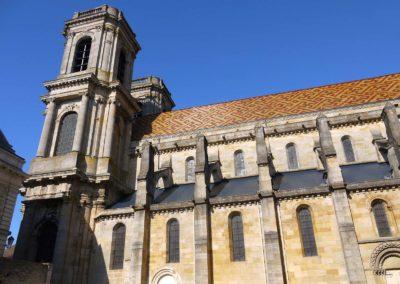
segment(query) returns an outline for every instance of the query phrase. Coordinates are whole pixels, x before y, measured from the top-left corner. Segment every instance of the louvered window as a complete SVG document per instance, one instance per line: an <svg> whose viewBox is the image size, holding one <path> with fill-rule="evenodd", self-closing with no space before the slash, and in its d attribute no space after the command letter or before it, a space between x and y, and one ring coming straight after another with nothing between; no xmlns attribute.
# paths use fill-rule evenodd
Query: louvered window
<svg viewBox="0 0 400 284"><path fill-rule="evenodd" d="M353 162L355 161L355 157L353 148L351 140L349 136L345 136L341 138L344 154L345 154L346 162Z"/></svg>
<svg viewBox="0 0 400 284"><path fill-rule="evenodd" d="M230 229L231 251L231 257L233 261L244 261L245 259L245 250L244 241L243 226L242 217L240 213L233 213L230 217Z"/></svg>
<svg viewBox="0 0 400 284"><path fill-rule="evenodd" d="M123 51L122 50L119 57L118 70L117 77L120 82L123 83L124 81L125 73L126 63L126 59L125 55Z"/></svg>
<svg viewBox="0 0 400 284"><path fill-rule="evenodd" d="M286 151L287 157L288 169L293 170L293 169L297 169L299 168L297 156L297 152L296 147L294 143L290 143L286 145Z"/></svg>
<svg viewBox="0 0 400 284"><path fill-rule="evenodd" d="M72 68L72 72L76 72L83 71L87 69L89 60L91 45L92 41L91 38L87 37L88 38L81 39L78 43L76 47L74 60Z"/></svg>
<svg viewBox="0 0 400 284"><path fill-rule="evenodd" d="M185 180L188 182L194 182L195 180L195 161L193 157L188 157L186 160L186 165Z"/></svg>
<svg viewBox="0 0 400 284"><path fill-rule="evenodd" d="M111 269L123 269L124 255L125 241L126 229L125 225L121 224L118 224L114 226L112 235L111 254Z"/></svg>
<svg viewBox="0 0 400 284"><path fill-rule="evenodd" d="M177 220L173 219L167 222L167 262L170 263L175 263L179 262L180 258L179 241L179 224Z"/></svg>
<svg viewBox="0 0 400 284"><path fill-rule="evenodd" d="M314 233L313 225L310 210L307 208L302 208L298 210L298 219L301 238L303 249L304 256L316 256L317 254L317 250Z"/></svg>
<svg viewBox="0 0 400 284"><path fill-rule="evenodd" d="M55 154L56 155L62 155L71 152L72 149L75 132L77 119L77 113L73 112L66 114L62 119L59 126L59 130L56 147Z"/></svg>
<svg viewBox="0 0 400 284"><path fill-rule="evenodd" d="M245 171L244 156L242 151L240 150L239 150L234 153L234 154L235 176L241 176L245 175Z"/></svg>
<svg viewBox="0 0 400 284"><path fill-rule="evenodd" d="M386 203L381 200L379 200L374 202L372 206L372 210L374 215L375 221L380 238L381 237L386 237L391 236L391 232L387 216L386 209Z"/></svg>

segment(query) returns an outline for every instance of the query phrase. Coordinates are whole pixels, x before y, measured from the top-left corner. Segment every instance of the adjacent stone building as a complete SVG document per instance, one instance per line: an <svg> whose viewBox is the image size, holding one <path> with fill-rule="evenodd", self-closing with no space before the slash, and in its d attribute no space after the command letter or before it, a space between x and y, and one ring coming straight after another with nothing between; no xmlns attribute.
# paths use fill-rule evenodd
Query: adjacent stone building
<svg viewBox="0 0 400 284"><path fill-rule="evenodd" d="M7 238L10 234L9 230L19 188L22 186L22 181L26 178L26 174L22 171L22 167L25 161L15 153L13 148L6 138L2 131L0 129L0 257L3 256Z"/></svg>
<svg viewBox="0 0 400 284"><path fill-rule="evenodd" d="M45 83L48 93L41 98L46 105L46 116L36 158L32 162L23 190L25 210L14 258L42 262L51 262L51 283L373 283L398 283L400 275L400 190L400 123L398 118L400 91L400 73L374 78L173 111L174 103L170 93L161 79L152 77L132 81L132 66L140 47L122 12L105 5L94 9L77 13L65 25L64 35L66 40L60 73L56 79Z"/></svg>

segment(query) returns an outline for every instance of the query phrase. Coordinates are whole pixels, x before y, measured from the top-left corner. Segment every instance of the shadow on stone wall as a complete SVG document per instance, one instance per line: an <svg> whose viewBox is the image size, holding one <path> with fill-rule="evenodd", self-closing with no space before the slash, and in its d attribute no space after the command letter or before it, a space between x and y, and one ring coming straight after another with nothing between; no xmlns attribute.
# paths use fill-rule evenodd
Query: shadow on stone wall
<svg viewBox="0 0 400 284"><path fill-rule="evenodd" d="M14 265L16 270L6 270L0 265L0 272L3 277L15 277L18 281L22 277L25 282L0 282L1 283L45 283L46 278L43 278L43 272L54 283L88 283L89 270L102 275L107 279L107 270L103 255L93 230L96 208L90 203L82 202L82 198L72 197L66 201L59 199L36 201L30 202L25 208L24 218L23 218L14 256L14 260L7 260L8 267L12 268ZM51 230L43 230L43 226L47 225L50 221L57 229L54 246L53 248L51 242L53 238ZM43 264L48 259L52 259L51 265ZM18 271L26 271L26 273L18 275ZM108 283L108 280L95 283Z"/></svg>
<svg viewBox="0 0 400 284"><path fill-rule="evenodd" d="M46 280L49 266L45 264L27 261L19 260L14 260L7 258L0 258L0 283L9 284L14 284L20 283L29 284L46 283Z"/></svg>

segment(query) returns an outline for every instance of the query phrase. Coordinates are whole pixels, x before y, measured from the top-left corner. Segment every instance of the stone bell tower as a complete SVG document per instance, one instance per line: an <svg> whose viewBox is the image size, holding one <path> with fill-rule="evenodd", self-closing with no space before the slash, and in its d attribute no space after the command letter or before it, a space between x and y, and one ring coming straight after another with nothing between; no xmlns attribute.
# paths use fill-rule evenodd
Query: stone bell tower
<svg viewBox="0 0 400 284"><path fill-rule="evenodd" d="M133 62L140 48L134 34L120 11L106 5L94 9L75 13L71 20L66 21L64 32L66 42L59 75L55 80L44 82L48 93L41 98L46 105L45 119L36 157L31 163L29 172L30 176L24 183L24 215L16 247L15 258L52 263L52 283L86 283L91 248L96 240L92 236L95 223L94 216L104 208L122 195L133 192L133 178L128 170L132 162L130 154L131 120L140 109L135 98L130 95Z"/></svg>

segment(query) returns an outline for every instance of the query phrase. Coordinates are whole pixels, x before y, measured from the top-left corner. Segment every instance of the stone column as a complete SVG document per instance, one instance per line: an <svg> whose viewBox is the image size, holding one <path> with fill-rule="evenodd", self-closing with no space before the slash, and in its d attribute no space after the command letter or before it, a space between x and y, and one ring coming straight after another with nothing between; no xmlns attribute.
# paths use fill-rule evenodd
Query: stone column
<svg viewBox="0 0 400 284"><path fill-rule="evenodd" d="M281 256L282 252L280 241L275 203L273 193L271 173L273 166L270 152L265 141L264 130L262 126L260 126L255 128L256 147L259 178L259 190L262 234L264 247L264 261L267 283L284 283L283 265Z"/></svg>
<svg viewBox="0 0 400 284"><path fill-rule="evenodd" d="M106 157L111 157L112 143L114 130L116 111L116 101L115 97L113 97L108 101L109 105L109 110L107 124L106 129L105 140L103 156Z"/></svg>
<svg viewBox="0 0 400 284"><path fill-rule="evenodd" d="M334 205L335 214L339 231L347 272L347 275L350 283L366 283L366 279L360 252L356 234L348 200L347 194L343 179L341 170L338 163L335 149L333 144L327 117L323 115L319 115L317 119L317 128L319 132L319 135L323 162L328 174L328 183L332 191L332 197Z"/></svg>
<svg viewBox="0 0 400 284"><path fill-rule="evenodd" d="M382 113L381 117L384 122L388 139L389 144L388 155L388 159L392 169L392 173L394 178L400 178L400 171L399 167L400 163L400 123L395 106L389 102L385 106Z"/></svg>
<svg viewBox="0 0 400 284"><path fill-rule="evenodd" d="M89 99L89 95L87 94L83 94L82 97L78 116L77 121L76 130L75 132L73 144L72 151L80 152L82 148L83 140L83 135L85 128L88 105Z"/></svg>
<svg viewBox="0 0 400 284"><path fill-rule="evenodd" d="M65 276L64 273L68 250L69 238L70 225L72 210L72 200L66 198L62 200L61 209L59 220L58 229L54 251L53 258L52 272L51 279L51 283L62 283Z"/></svg>
<svg viewBox="0 0 400 284"><path fill-rule="evenodd" d="M44 157L47 155L48 151L48 147L50 135L54 121L55 107L55 103L54 99L50 99L48 104L47 106L46 115L42 132L37 152L37 156L40 157Z"/></svg>
<svg viewBox="0 0 400 284"><path fill-rule="evenodd" d="M211 227L208 197L209 176L209 172L207 148L207 140L203 135L197 136L196 151L195 182L194 200L195 204L194 209L194 234L195 256L195 283L212 283L212 272Z"/></svg>
<svg viewBox="0 0 400 284"><path fill-rule="evenodd" d="M65 45L64 48L64 52L62 61L60 69L60 74L66 74L68 71L68 64L71 65L72 63L73 57L71 53L73 40L75 35L75 33L71 32L66 35L67 40Z"/></svg>
<svg viewBox="0 0 400 284"><path fill-rule="evenodd" d="M149 255L150 229L150 214L149 207L151 203L151 191L154 187L154 155L151 143L145 142L142 147L142 153L140 171L137 180L136 202L134 208L133 234L130 270L130 275L125 283L136 283L134 284L148 283Z"/></svg>

